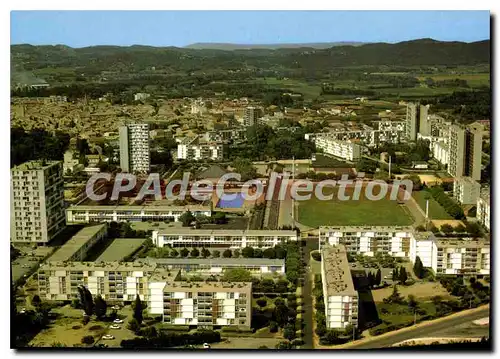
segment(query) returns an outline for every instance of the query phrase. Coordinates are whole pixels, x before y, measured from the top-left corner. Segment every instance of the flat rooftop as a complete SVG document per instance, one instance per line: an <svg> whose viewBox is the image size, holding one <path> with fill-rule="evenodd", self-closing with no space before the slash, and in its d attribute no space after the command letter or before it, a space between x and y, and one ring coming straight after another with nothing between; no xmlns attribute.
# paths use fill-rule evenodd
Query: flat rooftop
<svg viewBox="0 0 500 359"><path fill-rule="evenodd" d="M459 248L490 248L490 241L483 239L475 240L471 238L447 238L445 239L436 239L436 243L438 247Z"/></svg>
<svg viewBox="0 0 500 359"><path fill-rule="evenodd" d="M326 295L331 296L348 295L353 296L358 295L354 287L347 257L347 253L343 245L338 245L336 246L324 246L321 252L322 259L321 264L323 267L324 276L323 280L326 281Z"/></svg>
<svg viewBox="0 0 500 359"><path fill-rule="evenodd" d="M170 228L166 229L162 229L158 231L158 235L181 235L204 236L244 236L242 235L251 236L297 236L297 232L290 230L242 230L208 229L201 229L179 228Z"/></svg>
<svg viewBox="0 0 500 359"><path fill-rule="evenodd" d="M51 167L59 163L63 163L60 161L47 161L43 162L38 160L36 160L32 161L26 162L12 168L11 171L22 171L39 170L46 169Z"/></svg>
<svg viewBox="0 0 500 359"><path fill-rule="evenodd" d="M410 232L414 229L410 226L321 226L319 228L320 232L330 231L353 232L363 232L367 231L382 232L384 231L389 232L393 232L397 231L400 232L404 231L405 232Z"/></svg>
<svg viewBox="0 0 500 359"><path fill-rule="evenodd" d="M67 208L67 210L76 211L129 211L133 212L150 211L180 211L184 212L190 210L202 210L207 211L211 209L211 207L207 205L188 205L184 206L168 205L157 204L154 202L150 202L152 203L137 205L121 205L117 204L113 205L74 205Z"/></svg>
<svg viewBox="0 0 500 359"><path fill-rule="evenodd" d="M159 265L195 265L193 264L204 265L229 266L244 266L248 265L263 266L285 266L285 259L250 258L218 258L214 259L204 258L160 258L146 257L148 258L135 260L136 262L147 263L155 263Z"/></svg>
<svg viewBox="0 0 500 359"><path fill-rule="evenodd" d="M48 261L53 262L61 262L69 260L73 255L79 251L82 246L83 246L96 235L107 227L107 224L101 224L85 227L79 231L79 232L63 245L50 257L49 257Z"/></svg>
<svg viewBox="0 0 500 359"><path fill-rule="evenodd" d="M98 262L100 263L92 262L51 262L42 264L39 270L64 271L133 271L153 271L157 268L155 264L149 264L134 262Z"/></svg>
<svg viewBox="0 0 500 359"><path fill-rule="evenodd" d="M105 250L94 262L101 262L122 261L126 257L138 250L141 246L147 239L145 238L114 238L113 241Z"/></svg>

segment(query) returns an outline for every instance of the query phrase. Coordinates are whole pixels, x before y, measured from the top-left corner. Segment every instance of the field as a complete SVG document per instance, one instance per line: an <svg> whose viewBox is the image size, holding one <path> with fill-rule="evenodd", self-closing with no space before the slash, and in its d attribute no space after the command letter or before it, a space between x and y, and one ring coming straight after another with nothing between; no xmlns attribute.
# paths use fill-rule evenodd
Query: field
<svg viewBox="0 0 500 359"><path fill-rule="evenodd" d="M359 200L352 200L340 201L337 197L338 189L325 187L323 190L324 195L334 194L332 200L324 201L320 200L313 194L310 200L298 202L298 221L305 226L316 227L330 225L350 225L354 226L373 225L383 225L400 226L412 224L414 220L409 213L405 206L400 204L396 201L389 199L389 195L382 199L377 201L370 201L363 197L364 190L361 191L361 195ZM346 194L352 194L352 189L346 189Z"/></svg>
<svg viewBox="0 0 500 359"><path fill-rule="evenodd" d="M444 287L438 282L418 282L414 284L409 286L404 286L398 285L397 288L402 297L407 298L411 294L415 296L419 301L423 301L428 300L432 297L438 295L445 299L449 299L451 297ZM373 301L377 303L378 302L382 302L384 298L390 296L393 290L392 286L390 286L385 288L373 290L371 292L373 296Z"/></svg>
<svg viewBox="0 0 500 359"><path fill-rule="evenodd" d="M320 96L321 88L321 84L309 84L306 82L294 79L284 79L268 78L262 79L260 78L255 81L261 84L263 83L273 87L286 88L298 93L302 93L305 99L313 99Z"/></svg>
<svg viewBox="0 0 500 359"><path fill-rule="evenodd" d="M103 261L119 261L123 259L137 250L142 244L146 240L143 238L116 238L97 259L96 262Z"/></svg>
<svg viewBox="0 0 500 359"><path fill-rule="evenodd" d="M479 73L475 74L449 74L429 75L425 76L425 74L417 77L421 82L427 78L431 78L435 81L452 80L457 79L464 80L468 82L469 86L476 87L484 85L490 85L490 73Z"/></svg>
<svg viewBox="0 0 500 359"><path fill-rule="evenodd" d="M420 207L425 214L426 206L426 194L429 199L429 218L432 219L443 219L441 220L453 219L445 210L443 207L432 198L431 194L426 191L416 191L411 194Z"/></svg>

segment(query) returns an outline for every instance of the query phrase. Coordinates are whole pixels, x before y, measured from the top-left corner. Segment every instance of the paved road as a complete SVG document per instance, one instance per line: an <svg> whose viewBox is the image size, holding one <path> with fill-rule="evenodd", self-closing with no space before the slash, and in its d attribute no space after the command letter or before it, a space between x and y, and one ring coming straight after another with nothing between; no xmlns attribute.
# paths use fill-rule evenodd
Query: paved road
<svg viewBox="0 0 500 359"><path fill-rule="evenodd" d="M345 349L369 349L389 347L394 344L410 339L428 337L433 337L433 334L471 321L489 316L489 308L484 308L486 309L479 310L469 314L465 314L457 317L453 317L430 324L419 326L415 328L381 338L371 340L357 344L353 344L345 347Z"/></svg>

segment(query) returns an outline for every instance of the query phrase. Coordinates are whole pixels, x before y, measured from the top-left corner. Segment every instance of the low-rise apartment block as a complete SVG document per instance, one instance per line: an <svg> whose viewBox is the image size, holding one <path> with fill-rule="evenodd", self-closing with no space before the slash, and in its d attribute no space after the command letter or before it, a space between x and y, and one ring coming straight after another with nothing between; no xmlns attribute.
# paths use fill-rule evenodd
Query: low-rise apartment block
<svg viewBox="0 0 500 359"><path fill-rule="evenodd" d="M470 177L458 177L454 179L453 197L459 202L464 205L471 204L476 204L478 199L480 195L481 187L479 183Z"/></svg>
<svg viewBox="0 0 500 359"><path fill-rule="evenodd" d="M369 226L365 227L345 226L337 227L319 227L319 236L320 248L327 244L332 245L336 245L343 244L349 253L364 254L362 255L373 256L377 253L386 254L396 257L408 257L410 250L410 244L413 234L413 229L410 227Z"/></svg>
<svg viewBox="0 0 500 359"><path fill-rule="evenodd" d="M171 278L158 274L151 278L148 286L149 290L148 308L151 314L162 314L163 322L173 325L196 325L201 328L211 328L221 326L232 326L249 329L251 324L252 283L234 282L230 283L214 282L174 282Z"/></svg>
<svg viewBox="0 0 500 359"><path fill-rule="evenodd" d="M354 287L347 257L347 251L343 245L331 246L327 245L322 248L321 253L321 272L323 292L325 307L326 327L342 329L349 325L358 326L358 294Z"/></svg>
<svg viewBox="0 0 500 359"><path fill-rule="evenodd" d="M315 140L315 144L317 148L321 149L325 153L344 159L349 161L353 161L358 160L361 156L361 146L357 144L350 141L342 141L331 139L326 137L318 136Z"/></svg>
<svg viewBox="0 0 500 359"><path fill-rule="evenodd" d="M476 216L480 224L482 224L490 232L490 213L491 209L490 204L490 188L484 188L477 201L477 209Z"/></svg>
<svg viewBox="0 0 500 359"><path fill-rule="evenodd" d="M158 231L153 231L152 238L153 244L158 247L162 247L166 245L173 247L199 247L222 248L237 248L252 247L266 249L287 241L296 241L300 239L299 235L295 231L287 230L212 230L179 228L169 228Z"/></svg>
<svg viewBox="0 0 500 359"><path fill-rule="evenodd" d="M79 261L83 261L91 248L100 241L107 236L107 224L100 224L86 227L81 230L53 254L47 261L54 262Z"/></svg>
<svg viewBox="0 0 500 359"><path fill-rule="evenodd" d="M12 242L37 243L46 244L63 231L66 226L64 212L64 190L62 161L31 161L17 166L11 169L11 199L10 204L11 208L10 237Z"/></svg>
<svg viewBox="0 0 500 359"><path fill-rule="evenodd" d="M223 146L221 143L213 142L207 142L200 140L200 137L195 137L193 138L185 138L182 142L178 144L177 155L177 159L190 160L223 160Z"/></svg>
<svg viewBox="0 0 500 359"><path fill-rule="evenodd" d="M223 272L230 269L239 268L247 270L251 273L258 275L270 273L285 274L285 259L251 258L218 258L214 259L208 258L157 258L147 257L149 258L136 260L139 262L144 263L156 264L158 268L164 268L170 270L181 270L189 272L195 272L203 274L214 275L223 274Z"/></svg>
<svg viewBox="0 0 500 359"><path fill-rule="evenodd" d="M195 216L200 215L211 216L212 211L210 206L197 205L179 206L134 205L130 206L112 205L107 206L105 205L75 205L66 209L66 217L67 223L77 224L78 223L93 223L116 222L137 222L150 221L156 222L171 221L179 221L180 216L189 210Z"/></svg>

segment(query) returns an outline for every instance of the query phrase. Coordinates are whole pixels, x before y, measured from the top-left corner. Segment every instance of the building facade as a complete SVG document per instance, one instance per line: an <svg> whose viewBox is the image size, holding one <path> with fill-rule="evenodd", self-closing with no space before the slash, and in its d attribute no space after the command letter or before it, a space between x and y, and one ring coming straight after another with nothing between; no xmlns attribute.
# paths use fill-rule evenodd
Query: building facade
<svg viewBox="0 0 500 359"><path fill-rule="evenodd" d="M419 118L418 117L418 110L419 104L413 103L407 103L406 108L406 130L405 128L406 134L406 139L409 141L414 141L417 139L418 127Z"/></svg>
<svg viewBox="0 0 500 359"><path fill-rule="evenodd" d="M247 127L253 126L257 124L257 121L263 114L261 109L256 107L250 106L249 106L245 108L244 115L244 126Z"/></svg>
<svg viewBox="0 0 500 359"><path fill-rule="evenodd" d="M476 204L481 192L481 187L479 183L470 177L459 177L454 179L453 196L460 204L465 205L472 204Z"/></svg>
<svg viewBox="0 0 500 359"><path fill-rule="evenodd" d="M61 161L42 162L38 161L30 161L15 167L11 169L11 218L10 229L12 242L37 243L47 243L63 231L66 226L64 212L64 197L63 166Z"/></svg>
<svg viewBox="0 0 500 359"><path fill-rule="evenodd" d="M361 155L361 146L352 142L348 141L340 141L331 139L326 137L318 136L315 140L315 144L317 148L321 149L325 153L344 159L350 161L354 161L360 159Z"/></svg>
<svg viewBox="0 0 500 359"><path fill-rule="evenodd" d="M75 224L80 223L93 223L116 222L136 222L151 221L155 222L172 221L177 222L182 214L189 211L195 216L202 215L210 217L212 212L211 207L199 205L177 206L161 206L147 205L127 206L115 205L117 206L81 205L70 206L66 210L66 217L67 223Z"/></svg>
<svg viewBox="0 0 500 359"><path fill-rule="evenodd" d="M345 246L346 250L350 253L361 254L369 256L373 256L378 253L383 254L388 254L395 257L408 257L410 250L410 244L414 230L410 227L398 227L376 226L363 227L343 226L338 227L319 227L319 238L320 248L327 244L335 246L341 244Z"/></svg>
<svg viewBox="0 0 500 359"><path fill-rule="evenodd" d="M343 245L331 246L327 245L321 249L321 273L325 308L326 326L329 329L343 329L350 325L358 327L358 307L359 297L357 292L354 287L347 257L347 251Z"/></svg>
<svg viewBox="0 0 500 359"><path fill-rule="evenodd" d="M480 182L481 177L481 166L482 144L484 126L478 123L474 123L466 127L455 124L450 127L449 138L449 159L448 172L454 177L459 177L466 176Z"/></svg>
<svg viewBox="0 0 500 359"><path fill-rule="evenodd" d="M188 138L184 140L178 144L177 155L177 159L190 160L205 160L209 159L212 160L219 161L223 159L223 144L216 142L209 142L201 141L199 136L194 138Z"/></svg>
<svg viewBox="0 0 500 359"><path fill-rule="evenodd" d="M489 231L490 231L490 188L485 188L482 192L478 198L477 203L477 210L476 215L478 222L482 225Z"/></svg>
<svg viewBox="0 0 500 359"><path fill-rule="evenodd" d="M294 231L288 230L207 230L199 229L171 228L158 231L153 231L152 238L153 244L158 247L162 247L166 245L173 247L198 247L221 248L237 248L252 247L264 249L273 247L278 244L288 241L296 241L300 239L298 234Z"/></svg>
<svg viewBox="0 0 500 359"><path fill-rule="evenodd" d="M124 126L120 126L119 131L120 155L120 166L123 172L138 173L149 173L150 169L150 157L149 134L149 125L145 123L137 123L135 124L128 124Z"/></svg>

